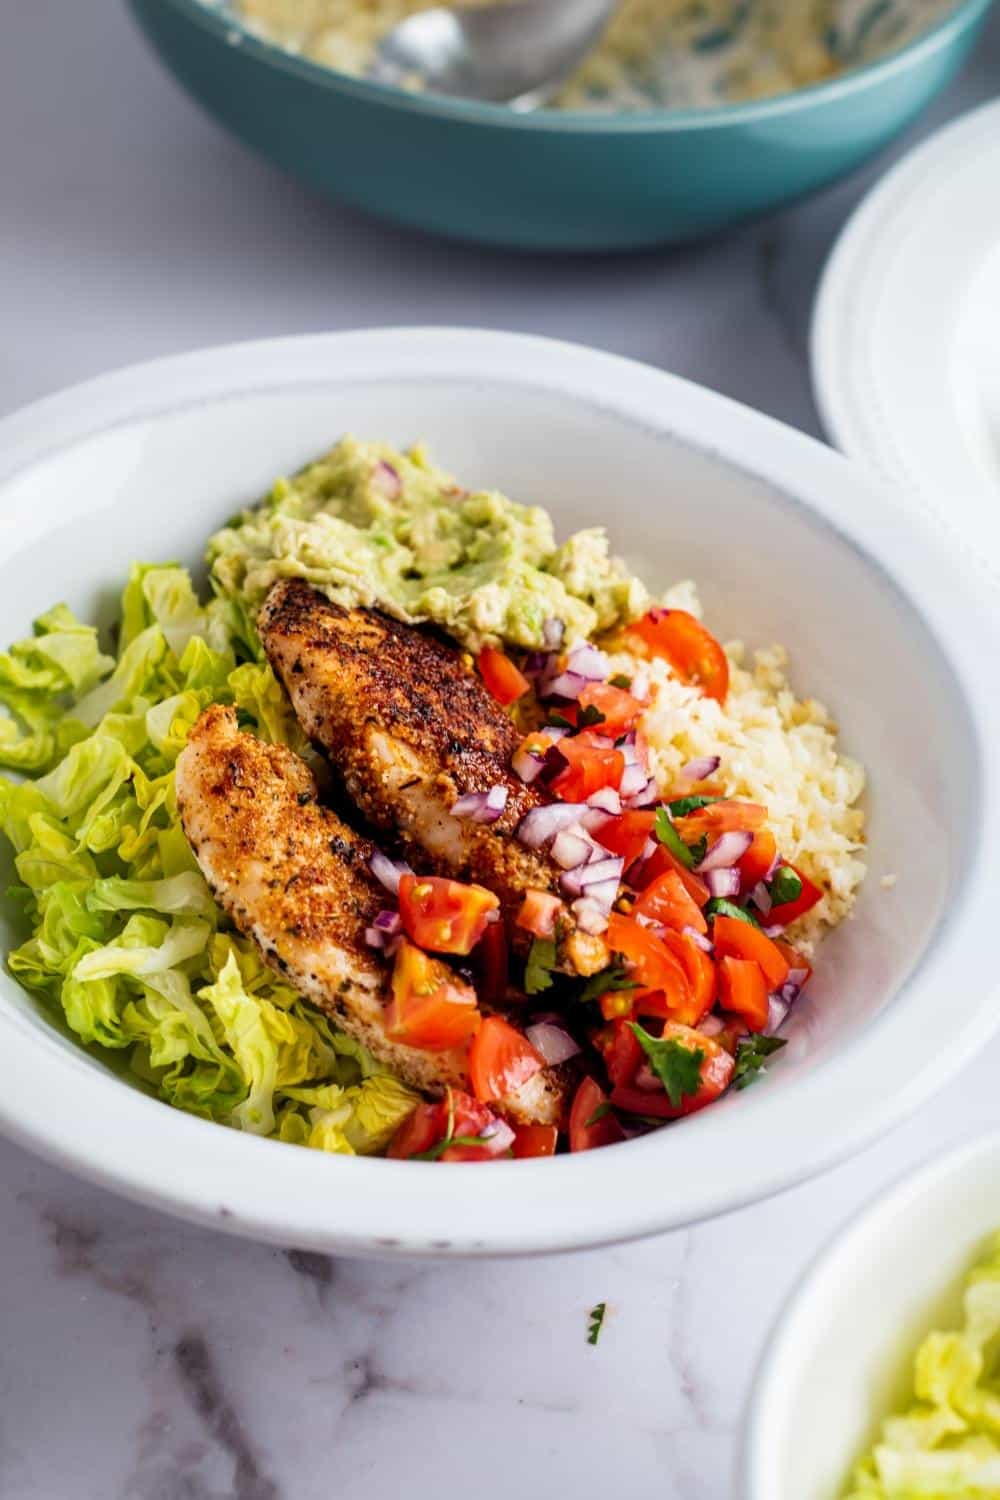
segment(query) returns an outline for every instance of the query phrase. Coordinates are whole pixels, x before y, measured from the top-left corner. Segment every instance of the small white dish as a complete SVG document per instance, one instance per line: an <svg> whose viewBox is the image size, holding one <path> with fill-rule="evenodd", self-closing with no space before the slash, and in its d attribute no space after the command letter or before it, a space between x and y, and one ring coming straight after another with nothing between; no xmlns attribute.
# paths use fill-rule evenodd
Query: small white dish
<svg viewBox="0 0 1000 1500"><path fill-rule="evenodd" d="M207 535L231 513L347 431L408 443L423 436L438 460L465 478L550 507L559 531L607 523L616 547L655 589L684 576L699 579L710 621L723 637L791 646L794 681L835 708L845 744L870 767L870 872L854 916L824 946L815 981L796 1010L788 1047L765 1080L682 1123L621 1146L547 1161L500 1162L474 1170L328 1156L238 1133L176 1112L128 1087L59 1033L14 980L0 973L0 1128L53 1159L113 1189L198 1221L284 1244L378 1254L519 1253L598 1244L665 1230L747 1203L818 1172L874 1139L939 1090L1000 1026L991 953L980 937L996 920L985 860L1000 844L1000 803L986 752L1000 741L1000 702L980 668L984 623L957 557L925 528L907 525L890 492L825 447L730 401L649 368L578 347L500 333L408 329L296 339L218 349L124 371L54 397L0 423L0 642L18 638L39 611L62 597L83 616L106 619L131 560L177 558L198 564ZM0 941L5 951L19 935L9 904L2 907Z"/></svg>
<svg viewBox="0 0 1000 1500"><path fill-rule="evenodd" d="M1000 586L1000 135L999 100L979 108L935 134L887 174L868 195L842 232L825 270L815 307L812 334L812 370L817 403L828 435L841 450L897 480L911 500L964 547L995 585Z"/></svg>
<svg viewBox="0 0 1000 1500"><path fill-rule="evenodd" d="M994 1133L936 1159L877 1196L817 1260L780 1316L755 1378L745 1424L739 1473L741 1500L839 1500L854 1463L869 1448L883 1418L905 1404L912 1391L913 1355L930 1329L959 1326L963 1276L986 1251L988 1237L1000 1227L1000 1133Z"/></svg>

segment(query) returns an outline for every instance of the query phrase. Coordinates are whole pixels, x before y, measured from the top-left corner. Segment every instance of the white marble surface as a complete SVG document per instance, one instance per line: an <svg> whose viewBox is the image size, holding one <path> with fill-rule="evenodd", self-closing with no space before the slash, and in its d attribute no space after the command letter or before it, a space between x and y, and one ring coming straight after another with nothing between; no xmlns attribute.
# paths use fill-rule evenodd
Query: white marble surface
<svg viewBox="0 0 1000 1500"><path fill-rule="evenodd" d="M639 1246L525 1263L381 1265L269 1250L196 1231L116 1200L0 1142L0 1500L318 1500L333 1495L427 1498L457 1488L486 1500L548 1493L641 1500L730 1500L735 1426L769 1322L806 1262L854 1208L912 1162L998 1121L996 1045L915 1120L826 1179L731 1217ZM0 66L0 411L117 364L217 341L306 330L423 321L506 326L578 339L670 367L816 433L806 362L806 319L818 271L840 223L879 167L787 214L697 249L569 262L471 251L388 230L318 200L250 158L195 112L146 55L121 8L107 1L35 0L5 13ZM977 57L921 130L1000 88L1000 12ZM611 1310L598 1348L585 1345L586 1309L605 1298Z"/></svg>

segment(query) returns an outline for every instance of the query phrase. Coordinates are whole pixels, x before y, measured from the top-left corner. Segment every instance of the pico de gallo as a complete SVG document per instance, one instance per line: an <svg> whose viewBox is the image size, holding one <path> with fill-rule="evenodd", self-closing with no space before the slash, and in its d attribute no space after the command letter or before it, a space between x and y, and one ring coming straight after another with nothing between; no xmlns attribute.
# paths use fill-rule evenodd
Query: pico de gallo
<svg viewBox="0 0 1000 1500"><path fill-rule="evenodd" d="M780 853L765 807L727 794L720 755L691 760L665 792L652 774L640 722L651 700L646 659L662 656L679 678L723 703L729 688L729 663L721 645L694 615L678 609L652 609L625 632L635 672L617 675L606 652L588 643L532 654L517 662L494 647L481 652L476 666L486 686L526 730L511 763L517 776L546 790L549 800L526 815L515 834L529 849L545 850L561 872L557 890L529 890L508 933L495 895L478 885L414 874L378 855L373 867L398 899L369 932L369 941L394 955L389 1035L430 1051L466 1045L471 1093L449 1088L444 1098L419 1105L397 1132L389 1152L392 1157L441 1161L482 1161L580 1151L619 1142L693 1113L754 1080L784 1042L778 1032L812 974L811 964L786 936L786 929L821 901L823 891ZM496 1113L496 1104L545 1067L571 1062L578 1077L562 1125L513 1125ZM608 964L587 980L559 971L558 942L566 922L606 942ZM454 815L489 822L504 810L505 789L495 788L456 804ZM524 1032L480 1009L502 999L524 1006ZM429 954L451 956L453 978L443 981Z"/></svg>

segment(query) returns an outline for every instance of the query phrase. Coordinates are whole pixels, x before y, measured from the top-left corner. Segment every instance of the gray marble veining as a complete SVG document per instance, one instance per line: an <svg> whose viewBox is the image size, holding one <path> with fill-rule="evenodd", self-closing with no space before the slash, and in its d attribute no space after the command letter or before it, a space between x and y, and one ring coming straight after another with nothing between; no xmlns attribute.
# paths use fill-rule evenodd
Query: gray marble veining
<svg viewBox="0 0 1000 1500"><path fill-rule="evenodd" d="M173 1222L86 1185L0 1141L0 1500L327 1500L331 1496L424 1499L457 1486L483 1500L551 1493L636 1500L730 1500L737 1420L771 1319L810 1258L868 1195L935 1149L996 1123L995 1080L1000 1051L995 1045L929 1109L856 1161L772 1202L648 1243L528 1262L391 1265L262 1248ZM677 251L573 260L502 256L393 232L317 199L246 155L192 109L144 52L118 5L37 0L5 17L0 96L0 411L117 364L212 342L362 324L445 322L513 327L592 343L673 369L818 434L808 377L806 333L816 278L839 226L885 161L805 205L710 244ZM1000 11L968 71L908 140L1000 87ZM585 1344L587 1309L604 1299L610 1309L599 1346ZM43 86L59 52L58 88Z"/></svg>

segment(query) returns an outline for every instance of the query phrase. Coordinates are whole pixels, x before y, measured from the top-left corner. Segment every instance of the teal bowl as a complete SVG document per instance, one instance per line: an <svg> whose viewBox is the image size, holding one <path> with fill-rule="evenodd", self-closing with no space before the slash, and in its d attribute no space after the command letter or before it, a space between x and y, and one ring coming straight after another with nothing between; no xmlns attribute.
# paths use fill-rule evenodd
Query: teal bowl
<svg viewBox="0 0 1000 1500"><path fill-rule="evenodd" d="M864 162L907 125L955 74L975 40L992 0L966 0L905 49L831 81L771 99L712 109L611 114L551 111L523 114L498 106L410 93L329 70L260 41L219 10L192 0L128 0L138 21L162 59L192 96L246 144L312 186L392 221L463 239L522 249L569 251L615 250L686 241L720 230L818 189Z"/></svg>

